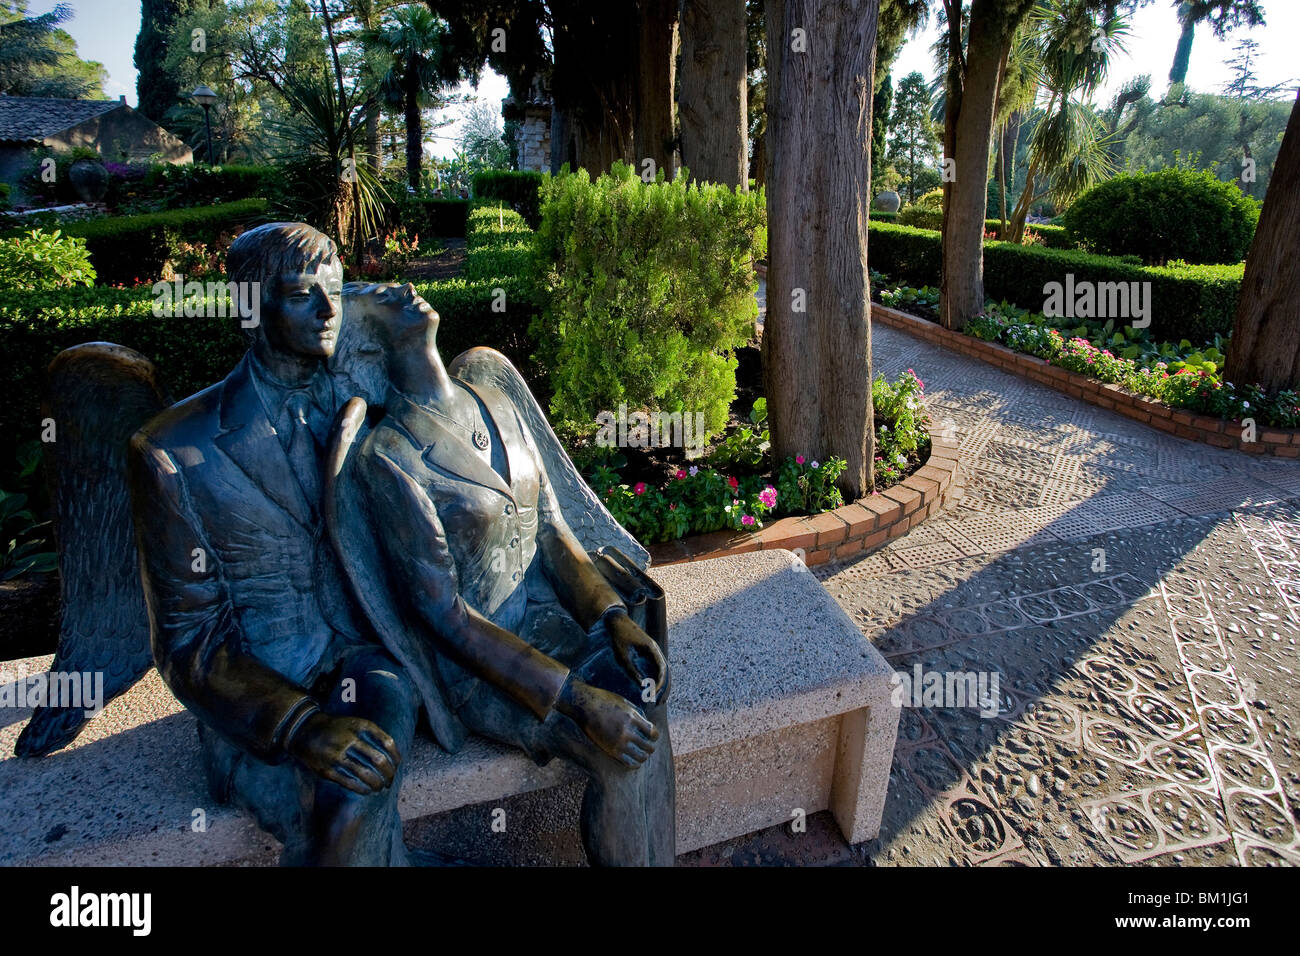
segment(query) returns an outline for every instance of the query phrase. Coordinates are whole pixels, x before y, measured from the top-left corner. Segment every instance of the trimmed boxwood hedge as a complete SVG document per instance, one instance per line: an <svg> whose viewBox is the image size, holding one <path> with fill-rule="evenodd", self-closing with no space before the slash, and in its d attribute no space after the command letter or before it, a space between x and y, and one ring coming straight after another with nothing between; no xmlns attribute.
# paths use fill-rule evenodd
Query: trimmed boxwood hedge
<svg viewBox="0 0 1300 956"><path fill-rule="evenodd" d="M211 242L224 233L235 232L266 218L267 200L253 198L214 206L187 208L133 216L111 217L70 224L63 228L64 235L85 238L99 285L132 285L154 282L161 278L165 263L176 255L180 242Z"/></svg>
<svg viewBox="0 0 1300 956"><path fill-rule="evenodd" d="M1175 267L1149 267L1075 250L1063 250L992 241L984 243L984 281L986 297L995 301L1005 300L1022 308L1041 311L1045 302L1044 286L1050 282L1064 283L1067 272L1073 274L1076 282L1151 282L1151 334L1154 339L1205 341L1217 334L1230 334L1244 269L1242 265L1206 265ZM940 279L940 232L875 222L869 223L868 260L871 268L914 286L937 285Z"/></svg>

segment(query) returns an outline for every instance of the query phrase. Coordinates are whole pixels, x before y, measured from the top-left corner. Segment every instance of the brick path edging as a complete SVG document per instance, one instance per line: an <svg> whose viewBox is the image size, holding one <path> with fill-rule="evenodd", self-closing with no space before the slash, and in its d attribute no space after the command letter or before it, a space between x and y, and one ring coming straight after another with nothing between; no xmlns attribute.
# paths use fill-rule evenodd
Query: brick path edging
<svg viewBox="0 0 1300 956"><path fill-rule="evenodd" d="M1300 430L1259 426L1253 442L1243 440L1243 429L1238 423L1173 408L1151 398L1126 392L1117 385L1101 382L1051 364L1046 361L964 333L945 329L936 323L908 313L873 303L872 319L921 338L926 341L981 360L1032 380L1094 405L1111 410L1165 432L1220 448L1234 449L1250 454L1300 459Z"/></svg>
<svg viewBox="0 0 1300 956"><path fill-rule="evenodd" d="M931 455L924 465L903 481L885 491L817 515L780 518L755 532L741 533L725 530L650 546L652 567L768 549L789 549L800 553L808 566L861 554L901 535L941 509L950 501L959 469L958 440L942 435L939 425L931 423Z"/></svg>

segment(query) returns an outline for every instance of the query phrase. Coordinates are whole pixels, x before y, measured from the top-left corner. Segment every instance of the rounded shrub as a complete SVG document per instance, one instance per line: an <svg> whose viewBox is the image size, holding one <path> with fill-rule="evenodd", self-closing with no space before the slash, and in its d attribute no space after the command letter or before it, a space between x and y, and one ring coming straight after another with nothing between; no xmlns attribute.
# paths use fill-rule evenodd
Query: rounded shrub
<svg viewBox="0 0 1300 956"><path fill-rule="evenodd" d="M923 194L913 203L906 206L899 212L895 221L899 224L925 229L940 230L942 226L943 210L943 188L939 187Z"/></svg>
<svg viewBox="0 0 1300 956"><path fill-rule="evenodd" d="M1248 251L1259 215L1259 203L1242 193L1234 183L1218 180L1211 171L1168 168L1149 173L1121 174L1086 191L1070 208L1063 219L1071 240L1094 252L1110 255L1135 255L1148 264L1162 264L1173 258L1201 264L1241 262Z"/></svg>

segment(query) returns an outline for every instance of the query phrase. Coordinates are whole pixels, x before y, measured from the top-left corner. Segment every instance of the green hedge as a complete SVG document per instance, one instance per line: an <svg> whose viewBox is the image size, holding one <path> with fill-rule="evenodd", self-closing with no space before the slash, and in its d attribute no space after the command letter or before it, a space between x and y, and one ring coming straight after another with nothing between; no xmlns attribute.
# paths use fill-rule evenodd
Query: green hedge
<svg viewBox="0 0 1300 956"><path fill-rule="evenodd" d="M544 407L550 395L544 370L533 359L535 343L529 332L530 322L541 307L533 260L533 233L520 214L489 200L474 200L470 205L466 224L467 254L463 276L454 279L419 284L415 287L440 314L439 349L446 362L473 346L488 346L503 352L519 369Z"/></svg>
<svg viewBox="0 0 1300 956"><path fill-rule="evenodd" d="M894 222L898 215L897 211L891 212L873 209L869 213L869 220L885 222Z"/></svg>
<svg viewBox="0 0 1300 956"><path fill-rule="evenodd" d="M245 349L245 340L234 318L155 317L152 312L153 297L149 285L129 289L77 288L49 292L7 293L0 305L0 378L5 392L0 397L0 428L17 439L15 446L39 434L39 406L45 390L45 372L51 360L64 348L91 341L107 341L133 348L157 363L163 382L178 399L215 382L231 369Z"/></svg>
<svg viewBox="0 0 1300 956"><path fill-rule="evenodd" d="M542 181L542 173L531 171L488 170L476 174L473 180L473 195L480 199L498 200L521 214L529 227L535 230L540 222L540 202L539 191Z"/></svg>
<svg viewBox="0 0 1300 956"><path fill-rule="evenodd" d="M1147 267L1076 250L1062 250L991 241L984 244L984 282L986 297L1041 313L1046 299L1043 286L1051 282L1064 283L1067 272L1074 275L1075 282L1151 282L1151 336L1158 340L1209 340L1216 334L1230 334L1244 269L1243 265L1209 265L1174 267ZM940 233L884 223L869 223L868 260L871 268L914 286L939 285L941 257Z"/></svg>
<svg viewBox="0 0 1300 956"><path fill-rule="evenodd" d="M125 285L150 284L160 279L167 261L175 256L181 242L211 242L224 234L236 232L265 217L268 202L263 199L246 199L214 206L182 209L124 217L111 217L70 224L63 230L65 235L85 238L100 285Z"/></svg>

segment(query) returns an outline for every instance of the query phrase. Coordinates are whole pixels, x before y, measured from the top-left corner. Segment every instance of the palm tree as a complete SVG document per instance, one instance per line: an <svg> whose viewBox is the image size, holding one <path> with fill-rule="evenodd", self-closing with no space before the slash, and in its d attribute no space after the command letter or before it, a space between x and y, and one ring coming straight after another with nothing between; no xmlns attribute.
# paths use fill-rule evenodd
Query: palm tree
<svg viewBox="0 0 1300 956"><path fill-rule="evenodd" d="M1129 27L1118 15L1094 17L1083 0L1046 0L1031 15L1029 25L1041 65L1042 87L1049 97L1030 139L1029 167L1023 189L1003 238L1020 243L1023 237L1025 220L1032 203L1047 196L1064 203L1113 172L1106 141L1106 128L1088 102L1093 92L1105 81L1112 55L1123 50Z"/></svg>
<svg viewBox="0 0 1300 956"><path fill-rule="evenodd" d="M422 4L395 8L378 31L379 41L392 57L392 67L381 81L380 87L383 95L392 105L400 105L404 112L406 141L407 179L412 189L418 189L423 152L423 127L421 105L440 83L439 66L445 29L445 25Z"/></svg>

